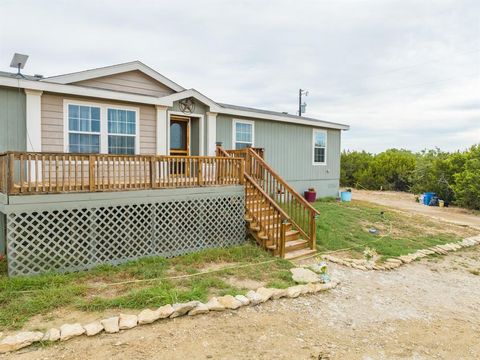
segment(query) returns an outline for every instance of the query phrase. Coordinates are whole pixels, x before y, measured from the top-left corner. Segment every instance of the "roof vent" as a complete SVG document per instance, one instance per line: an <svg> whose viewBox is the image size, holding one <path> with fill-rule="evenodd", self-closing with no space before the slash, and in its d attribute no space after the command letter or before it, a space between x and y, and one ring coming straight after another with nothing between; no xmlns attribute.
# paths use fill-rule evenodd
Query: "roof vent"
<svg viewBox="0 0 480 360"><path fill-rule="evenodd" d="M40 74L34 74L34 77L40 79L44 78L44 76Z"/></svg>
<svg viewBox="0 0 480 360"><path fill-rule="evenodd" d="M288 112L282 112L282 114L288 114Z"/></svg>

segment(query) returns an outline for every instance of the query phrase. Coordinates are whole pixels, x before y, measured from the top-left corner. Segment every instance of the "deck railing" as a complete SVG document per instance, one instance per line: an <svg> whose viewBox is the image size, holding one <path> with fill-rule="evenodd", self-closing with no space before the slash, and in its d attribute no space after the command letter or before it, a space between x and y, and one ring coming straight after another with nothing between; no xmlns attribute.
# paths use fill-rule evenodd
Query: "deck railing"
<svg viewBox="0 0 480 360"><path fill-rule="evenodd" d="M50 153L18 152L8 152L0 155L0 190L5 194L34 194L109 191L187 187L215 186L219 185L244 184L244 159L235 157L168 156L84 154Z"/></svg>

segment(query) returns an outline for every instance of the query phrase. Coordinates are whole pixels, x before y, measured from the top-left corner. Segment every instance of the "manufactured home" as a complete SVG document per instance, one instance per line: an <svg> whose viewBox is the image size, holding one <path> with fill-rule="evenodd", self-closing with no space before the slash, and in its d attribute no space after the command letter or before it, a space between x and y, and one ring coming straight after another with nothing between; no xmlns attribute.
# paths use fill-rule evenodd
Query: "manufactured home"
<svg viewBox="0 0 480 360"><path fill-rule="evenodd" d="M259 244L276 255L288 258L303 256L315 252L316 211L303 197L303 191L314 187L318 197L335 196L339 191L341 134L349 126L316 119L216 102L194 89L186 89L140 62L127 63L51 77L19 75L0 71L0 254L7 254L9 275L35 274L50 271L71 271L85 269L104 263L114 264L145 256L173 256L209 247L228 246L244 242L249 231Z"/></svg>

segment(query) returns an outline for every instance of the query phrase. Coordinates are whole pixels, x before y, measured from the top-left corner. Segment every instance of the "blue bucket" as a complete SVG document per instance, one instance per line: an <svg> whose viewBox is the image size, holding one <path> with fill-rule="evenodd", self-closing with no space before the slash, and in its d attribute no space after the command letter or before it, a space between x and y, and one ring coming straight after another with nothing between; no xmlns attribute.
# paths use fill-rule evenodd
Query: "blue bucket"
<svg viewBox="0 0 480 360"><path fill-rule="evenodd" d="M429 205L431 200L436 194L433 192L427 192L423 194L423 204L428 206Z"/></svg>
<svg viewBox="0 0 480 360"><path fill-rule="evenodd" d="M350 202L352 199L352 193L348 191L344 191L340 193L340 197L342 202Z"/></svg>

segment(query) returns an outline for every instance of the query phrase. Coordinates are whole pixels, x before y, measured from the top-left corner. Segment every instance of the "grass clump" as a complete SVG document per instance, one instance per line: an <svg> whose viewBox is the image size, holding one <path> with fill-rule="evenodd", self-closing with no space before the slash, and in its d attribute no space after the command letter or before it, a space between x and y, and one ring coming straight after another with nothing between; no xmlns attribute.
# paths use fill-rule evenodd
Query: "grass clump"
<svg viewBox="0 0 480 360"><path fill-rule="evenodd" d="M317 249L322 252L347 249L355 256L361 257L365 248L375 249L381 258L394 257L411 253L417 250L460 240L472 234L471 230L454 225L438 222L422 216L411 216L394 211L388 208L361 201L341 202L317 201L312 205L322 213L317 221ZM373 227L379 230L379 234L373 234L368 231Z"/></svg>

